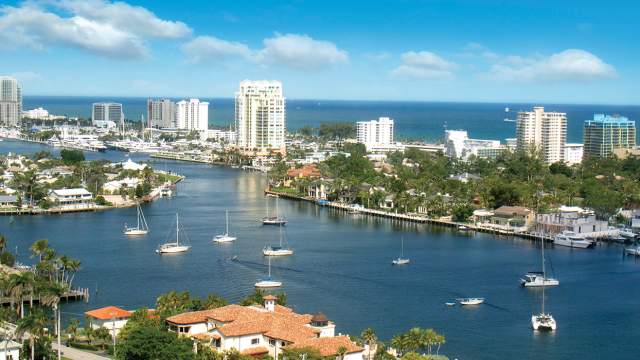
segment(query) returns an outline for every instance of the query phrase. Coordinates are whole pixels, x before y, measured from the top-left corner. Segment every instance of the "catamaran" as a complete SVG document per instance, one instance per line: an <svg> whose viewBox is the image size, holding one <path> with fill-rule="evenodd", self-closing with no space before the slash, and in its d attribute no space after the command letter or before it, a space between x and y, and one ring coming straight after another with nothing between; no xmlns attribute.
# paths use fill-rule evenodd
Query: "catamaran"
<svg viewBox="0 0 640 360"><path fill-rule="evenodd" d="M136 227L129 227L125 224L123 232L125 235L129 235L133 236L138 235L144 235L148 233L149 229L145 218L141 208L140 204L137 204L137 223Z"/></svg>
<svg viewBox="0 0 640 360"><path fill-rule="evenodd" d="M280 287L282 284L282 282L273 280L271 278L271 259L269 256L268 261L268 275L267 279L264 280L260 280L253 285L257 288L271 288Z"/></svg>
<svg viewBox="0 0 640 360"><path fill-rule="evenodd" d="M156 249L156 253L161 254L165 254L185 252L189 250L191 246L180 244L179 239L179 217L176 212L176 242L166 243L161 245Z"/></svg>
<svg viewBox="0 0 640 360"><path fill-rule="evenodd" d="M291 255L293 254L293 250L287 247L283 247L283 242L282 225L280 225L279 230L280 231L279 238L280 236L279 242L279 246L265 246L263 249L263 255L266 256L286 256Z"/></svg>
<svg viewBox="0 0 640 360"><path fill-rule="evenodd" d="M552 331L556 329L556 322L552 315L545 313L545 290L546 286L543 281L542 289L541 313L532 315L531 320L533 329L536 330L552 330ZM542 239L541 243L542 275L543 279L546 279L546 271L544 251L544 239Z"/></svg>
<svg viewBox="0 0 640 360"><path fill-rule="evenodd" d="M226 210L226 232L223 234L217 235L213 238L213 242L218 243L226 243L235 241L238 238L233 236L229 235L229 223L228 210Z"/></svg>
<svg viewBox="0 0 640 360"><path fill-rule="evenodd" d="M402 237L401 240L401 256L396 259L395 259L392 261L392 265L404 265L410 263L410 259L406 258L404 258L404 242Z"/></svg>
<svg viewBox="0 0 640 360"><path fill-rule="evenodd" d="M263 225L285 225L287 222L287 220L279 215L279 209L278 198L276 198L276 215L274 216L269 216L268 210L269 212L268 202L267 205L267 216L263 217L262 221Z"/></svg>
<svg viewBox="0 0 640 360"><path fill-rule="evenodd" d="M554 239L554 244L557 245L570 247L575 248L588 248L593 247L595 243L593 241L586 239L581 235L577 234L572 231L564 231L561 233L556 235Z"/></svg>

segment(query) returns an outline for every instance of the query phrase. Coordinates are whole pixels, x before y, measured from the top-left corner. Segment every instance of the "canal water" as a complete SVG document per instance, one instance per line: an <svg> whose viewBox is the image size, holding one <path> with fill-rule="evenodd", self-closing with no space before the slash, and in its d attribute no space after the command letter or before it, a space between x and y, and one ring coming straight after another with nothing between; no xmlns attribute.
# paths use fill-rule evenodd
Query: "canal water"
<svg viewBox="0 0 640 360"><path fill-rule="evenodd" d="M271 260L273 277L282 281L289 303L299 312L323 312L336 323L338 332L358 334L366 327L373 327L382 340L415 326L433 328L447 337L442 351L452 359L637 359L640 330L640 261L624 256L620 245L602 245L592 250L548 249L548 260L561 286L547 290L547 308L556 318L558 329L554 334L532 332L530 325L530 315L540 310L541 291L521 288L518 279L527 271L540 269L539 244L530 241L484 234L462 234L450 229L435 226L399 223L389 220L348 214L302 202L279 200L279 208L289 221L284 232L287 242L296 251L293 256ZM19 260L28 264L34 261L28 254L28 246L37 239L46 238L57 251L81 260L82 268L75 278L76 285L91 288L90 303L66 303L63 308L65 318L81 317L85 310L113 304L129 309L145 306L151 307L159 294L172 290L188 290L195 295L218 294L234 302L252 291L254 282L265 276L267 269L261 250L266 244L275 244L279 239L278 227L263 227L258 220L265 215L267 205L275 206L275 200L263 197L266 176L234 169L161 160L153 162L156 168L176 171L187 178L178 185L177 196L142 206L152 232L146 237L128 238L121 234L122 224L135 222L135 208L99 212L16 218L12 224L7 217L0 217L0 232L7 236L11 247L17 247ZM170 239L177 211L192 251L172 256L158 256L154 251L158 245ZM5 140L0 143L0 153L48 150L45 146ZM239 238L234 244L216 245L210 241L213 236L224 231L224 213L227 208L230 215L230 232ZM486 297L486 304L475 307L446 307L445 303L464 296ZM391 260L399 255L403 237L405 254L412 263L403 267L391 267ZM86 155L118 161L127 159L119 152ZM141 155L130 155L134 160L147 159Z"/></svg>

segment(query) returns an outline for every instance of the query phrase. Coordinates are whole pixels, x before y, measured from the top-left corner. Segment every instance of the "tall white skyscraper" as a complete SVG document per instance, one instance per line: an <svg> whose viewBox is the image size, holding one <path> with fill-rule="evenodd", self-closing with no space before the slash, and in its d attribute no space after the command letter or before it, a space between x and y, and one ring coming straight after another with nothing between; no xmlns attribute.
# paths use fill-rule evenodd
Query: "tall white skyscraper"
<svg viewBox="0 0 640 360"><path fill-rule="evenodd" d="M543 107L534 107L532 112L518 112L516 128L517 144L517 150L529 151L533 150L539 152L544 162L550 164L564 160L564 151L566 140L567 120L566 113L554 112L545 112Z"/></svg>
<svg viewBox="0 0 640 360"><path fill-rule="evenodd" d="M122 104L118 103L101 102L103 103L94 103L92 106L92 125L100 127L109 127L120 126L122 129L124 126L124 119L123 108Z"/></svg>
<svg viewBox="0 0 640 360"><path fill-rule="evenodd" d="M4 76L0 76L0 125L5 126L17 126L20 122L22 107L22 95L21 88L18 82L15 78Z"/></svg>
<svg viewBox="0 0 640 360"><path fill-rule="evenodd" d="M208 131L208 112L209 102L202 102L198 99L190 99L188 100L183 100L176 103L176 116L175 114L176 127L180 129L202 131Z"/></svg>
<svg viewBox="0 0 640 360"><path fill-rule="evenodd" d="M151 128L169 128L176 127L175 121L176 107L175 103L168 99L148 99L147 108L148 112L147 116L148 122L147 126Z"/></svg>
<svg viewBox="0 0 640 360"><path fill-rule="evenodd" d="M367 150L376 147L386 147L392 145L394 141L394 120L387 117L381 117L377 120L365 121L357 122L357 142L365 144Z"/></svg>
<svg viewBox="0 0 640 360"><path fill-rule="evenodd" d="M282 83L278 81L255 81L245 80L240 83L239 91L235 95L235 119L237 135L237 146L246 150L255 150L262 152L273 150L284 150L285 144L285 98L283 94Z"/></svg>

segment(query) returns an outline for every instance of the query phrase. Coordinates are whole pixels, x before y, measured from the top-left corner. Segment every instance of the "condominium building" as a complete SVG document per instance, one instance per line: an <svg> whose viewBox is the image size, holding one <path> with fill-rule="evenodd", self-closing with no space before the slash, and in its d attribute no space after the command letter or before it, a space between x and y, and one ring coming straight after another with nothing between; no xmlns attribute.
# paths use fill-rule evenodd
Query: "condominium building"
<svg viewBox="0 0 640 360"><path fill-rule="evenodd" d="M15 126L19 124L22 110L22 97L21 86L15 78L4 76L0 76L0 126Z"/></svg>
<svg viewBox="0 0 640 360"><path fill-rule="evenodd" d="M636 143L636 131L635 122L625 117L615 115L611 116L602 114L594 114L593 120L586 120L584 124L584 150L585 156L609 157L613 155L615 149L630 149L635 147Z"/></svg>
<svg viewBox="0 0 640 360"><path fill-rule="evenodd" d="M581 163L583 158L584 146L583 144L575 143L565 143L564 158L564 162L569 166Z"/></svg>
<svg viewBox="0 0 640 360"><path fill-rule="evenodd" d="M564 160L564 149L566 141L567 120L566 113L556 112L545 112L543 107L534 107L532 112L519 112L516 125L517 149L521 151L534 151L539 154L545 163L550 164Z"/></svg>
<svg viewBox="0 0 640 360"><path fill-rule="evenodd" d="M120 126L124 129L124 121L123 106L119 103L102 102L100 103L94 103L92 106L92 123L94 126L112 128L116 126Z"/></svg>
<svg viewBox="0 0 640 360"><path fill-rule="evenodd" d="M374 148L382 148L391 147L395 148L394 139L394 120L388 117L381 117L377 120L363 121L357 122L357 141L365 145L368 151Z"/></svg>
<svg viewBox="0 0 640 360"><path fill-rule="evenodd" d="M190 99L188 100L183 100L176 103L176 113L175 117L176 127L179 129L190 130L194 130L202 132L206 132L208 129L208 110L209 102L202 102L198 99Z"/></svg>
<svg viewBox="0 0 640 360"><path fill-rule="evenodd" d="M282 83L278 81L257 81L245 80L240 83L239 91L235 95L235 120L237 136L237 146L241 149L262 152L276 150L284 151L285 143L285 98L283 94Z"/></svg>
<svg viewBox="0 0 640 360"><path fill-rule="evenodd" d="M470 156L474 156L484 158L495 158L507 151L506 147L501 145L499 140L470 139L468 136L467 131L461 130L446 130L444 143L446 156L463 160L467 160Z"/></svg>
<svg viewBox="0 0 640 360"><path fill-rule="evenodd" d="M175 103L169 99L148 99L147 104L147 118L148 122L147 127L152 128L171 128L176 127L175 121L176 107Z"/></svg>

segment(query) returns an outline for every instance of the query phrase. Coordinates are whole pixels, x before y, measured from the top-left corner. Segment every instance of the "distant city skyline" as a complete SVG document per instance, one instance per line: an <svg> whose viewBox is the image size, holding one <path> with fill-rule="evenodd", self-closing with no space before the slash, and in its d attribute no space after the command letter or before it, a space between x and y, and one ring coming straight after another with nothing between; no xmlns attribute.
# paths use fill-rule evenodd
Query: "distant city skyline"
<svg viewBox="0 0 640 360"><path fill-rule="evenodd" d="M363 8L359 3L275 1L247 2L224 1L213 4L201 1L166 3L148 1L60 0L56 1L5 1L0 6L0 54L3 58L3 74L15 77L22 83L24 95L74 95L191 98L232 98L238 83L246 79L278 80L284 84L286 98L298 99L558 103L575 104L640 104L640 94L637 90L640 72L635 63L640 51L634 38L640 28L634 17L640 6L634 3L619 5L594 1L529 1L507 2L495 0L415 1L374 1Z"/></svg>

